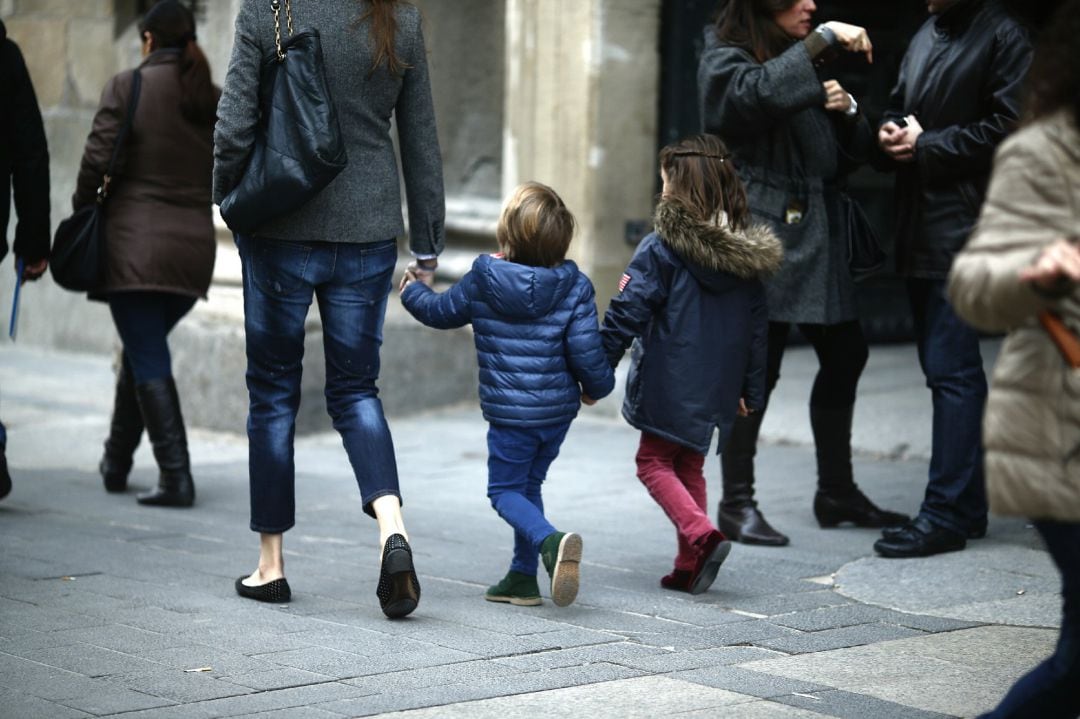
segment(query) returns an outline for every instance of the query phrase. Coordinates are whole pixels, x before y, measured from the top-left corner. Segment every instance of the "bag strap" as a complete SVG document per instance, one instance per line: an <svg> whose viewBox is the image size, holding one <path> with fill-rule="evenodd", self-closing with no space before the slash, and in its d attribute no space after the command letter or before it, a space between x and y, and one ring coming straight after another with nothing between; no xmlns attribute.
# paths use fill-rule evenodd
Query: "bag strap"
<svg viewBox="0 0 1080 719"><path fill-rule="evenodd" d="M1049 311L1043 311L1037 317L1068 365L1074 369L1080 368L1080 340L1062 320L1059 316Z"/></svg>
<svg viewBox="0 0 1080 719"><path fill-rule="evenodd" d="M117 137L102 184L98 191L98 203L102 202L107 198L115 167L121 149L134 122L134 117L141 93L141 71L137 68L133 74L131 94L128 104L125 120Z"/></svg>
<svg viewBox="0 0 1080 719"><path fill-rule="evenodd" d="M274 15L275 33L275 43L277 58L279 62L285 61L285 54L282 49L280 16L281 0L271 0L271 9ZM291 11L291 0L284 0L288 33L291 38L294 34L293 19Z"/></svg>

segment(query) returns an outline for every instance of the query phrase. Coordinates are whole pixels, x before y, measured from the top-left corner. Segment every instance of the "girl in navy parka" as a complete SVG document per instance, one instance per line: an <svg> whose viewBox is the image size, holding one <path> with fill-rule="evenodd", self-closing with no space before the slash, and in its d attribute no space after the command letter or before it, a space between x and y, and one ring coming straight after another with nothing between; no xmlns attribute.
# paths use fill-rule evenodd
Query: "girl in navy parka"
<svg viewBox="0 0 1080 719"><path fill-rule="evenodd" d="M488 495L497 513L514 528L514 551L509 573L485 593L486 600L529 606L542 603L536 577L539 553L549 574L551 599L558 607L570 604L577 595L582 541L578 534L558 532L544 516L540 487L582 402L605 397L614 387L614 377L600 340L594 290L588 278L565 256L574 231L574 218L553 189L535 182L520 186L505 206L496 232L501 254L480 256L462 280L442 294L436 294L409 271L403 281L402 301L407 310L425 325L445 329L472 323L478 354L481 408L489 424Z"/></svg>
<svg viewBox="0 0 1080 719"><path fill-rule="evenodd" d="M662 587L698 594L710 587L731 545L706 514L706 488L702 466L717 427L722 447L736 415L763 409L767 318L762 278L777 270L783 255L779 240L764 226L750 226L746 195L723 143L716 136L697 136L667 147L660 154L663 193L655 214L655 231L640 243L620 283L620 293L612 300L602 327L603 344L612 365L617 365L629 344L634 343L622 415L642 433L636 458L639 478L676 527L678 546L673 572L660 580Z"/></svg>

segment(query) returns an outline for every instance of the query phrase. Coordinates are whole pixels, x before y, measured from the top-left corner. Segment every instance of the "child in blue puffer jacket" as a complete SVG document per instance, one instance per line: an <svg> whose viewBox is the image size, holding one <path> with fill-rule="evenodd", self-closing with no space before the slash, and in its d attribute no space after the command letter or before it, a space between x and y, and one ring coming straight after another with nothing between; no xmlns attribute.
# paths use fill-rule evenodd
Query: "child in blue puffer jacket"
<svg viewBox="0 0 1080 719"><path fill-rule="evenodd" d="M402 303L413 316L429 327L448 329L472 323L478 353L481 409L489 424L488 495L495 510L514 530L514 551L509 573L485 593L486 600L524 606L540 605L541 599L536 577L538 552L550 577L550 597L557 606L567 606L577 597L582 541L578 534L557 531L544 516L541 486L583 400L590 403L612 392L615 376L602 348L593 285L572 261L564 259L574 232L574 218L553 189L539 183L528 183L518 188L505 206L496 232L500 254L478 256L469 272L445 293L435 293L410 270L402 280Z"/></svg>

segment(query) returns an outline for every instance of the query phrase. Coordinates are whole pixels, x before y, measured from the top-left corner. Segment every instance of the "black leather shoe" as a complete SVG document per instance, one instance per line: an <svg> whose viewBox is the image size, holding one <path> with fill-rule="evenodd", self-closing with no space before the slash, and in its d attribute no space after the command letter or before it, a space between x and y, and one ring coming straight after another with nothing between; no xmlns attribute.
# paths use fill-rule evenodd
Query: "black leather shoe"
<svg viewBox="0 0 1080 719"><path fill-rule="evenodd" d="M973 540L985 538L988 530L988 522L984 520L978 523L968 530L966 537L969 540ZM883 538L888 539L893 539L899 536L910 526L910 521L902 525L883 528L882 534Z"/></svg>
<svg viewBox="0 0 1080 719"><path fill-rule="evenodd" d="M718 528L729 540L746 544L769 546L786 546L790 542L789 538L776 530L767 522L756 506L752 504L732 509L727 508L721 503L718 510Z"/></svg>
<svg viewBox="0 0 1080 719"><path fill-rule="evenodd" d="M243 584L244 577L239 577L235 583L235 589L240 596L258 601L272 603L288 603L291 599L291 589L286 579L282 578L257 586L250 586Z"/></svg>
<svg viewBox="0 0 1080 719"><path fill-rule="evenodd" d="M384 549L377 592L382 610L388 618L399 618L407 616L417 607L420 596L420 587L413 563L411 548L402 534L393 534L387 539Z"/></svg>
<svg viewBox="0 0 1080 719"><path fill-rule="evenodd" d="M815 517L822 528L832 528L846 522L865 528L879 528L904 525L910 520L907 515L880 509L869 500L856 486L844 494L835 495L820 491L815 494L813 509Z"/></svg>
<svg viewBox="0 0 1080 719"><path fill-rule="evenodd" d="M889 558L901 558L922 557L965 549L967 539L962 534L934 525L923 517L918 517L904 527L900 533L888 538L884 537L874 543L874 550L882 556Z"/></svg>

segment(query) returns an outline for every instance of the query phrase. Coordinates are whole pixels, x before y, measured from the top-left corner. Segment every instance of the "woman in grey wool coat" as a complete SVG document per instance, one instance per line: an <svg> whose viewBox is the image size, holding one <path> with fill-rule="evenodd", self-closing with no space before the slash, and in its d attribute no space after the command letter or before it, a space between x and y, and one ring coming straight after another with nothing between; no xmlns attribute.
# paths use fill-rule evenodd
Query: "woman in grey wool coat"
<svg viewBox="0 0 1080 719"><path fill-rule="evenodd" d="M814 0L726 0L713 27L706 28L704 50L697 74L705 132L719 134L732 150L746 186L754 220L770 225L783 242L785 258L779 272L766 283L769 318L767 393L775 386L791 324L796 323L815 349L820 365L810 400L810 417L817 452L818 486L813 513L823 528L849 522L865 527L882 527L902 523L907 517L877 508L854 484L850 458L850 437L857 383L869 353L858 321L844 238L835 229L836 181L867 158L872 148L872 134L854 99L836 80L821 80L818 68L841 50L865 54L872 61L872 44L863 28L834 21L813 27ZM738 418L722 452L723 496L717 526L733 540L756 544L785 545L789 539L766 523L753 498L754 456L764 411Z"/></svg>
<svg viewBox="0 0 1080 719"><path fill-rule="evenodd" d="M261 601L288 601L292 593L285 578L282 553L283 534L295 524L293 440L300 393L305 321L313 295L318 301L325 348L327 409L344 445L358 483L365 512L378 521L382 559L377 595L385 615L398 618L413 612L421 594L403 521L395 455L376 386L383 322L397 256L395 237L404 233L396 158L390 135L391 118L396 119L409 213L410 246L423 273L433 272L444 242L444 199L441 163L419 10L398 0L279 0L280 28L286 36L288 11L298 28L314 28L320 32L327 81L347 150L348 165L324 190L298 209L265 224L250 236L236 236L242 262L250 406L248 420L251 529L261 534L258 569L235 582L239 595ZM275 18L270 0L243 0L237 17L235 44L220 103L215 141L214 198L219 204L242 178L257 126L260 65L275 49Z"/></svg>

